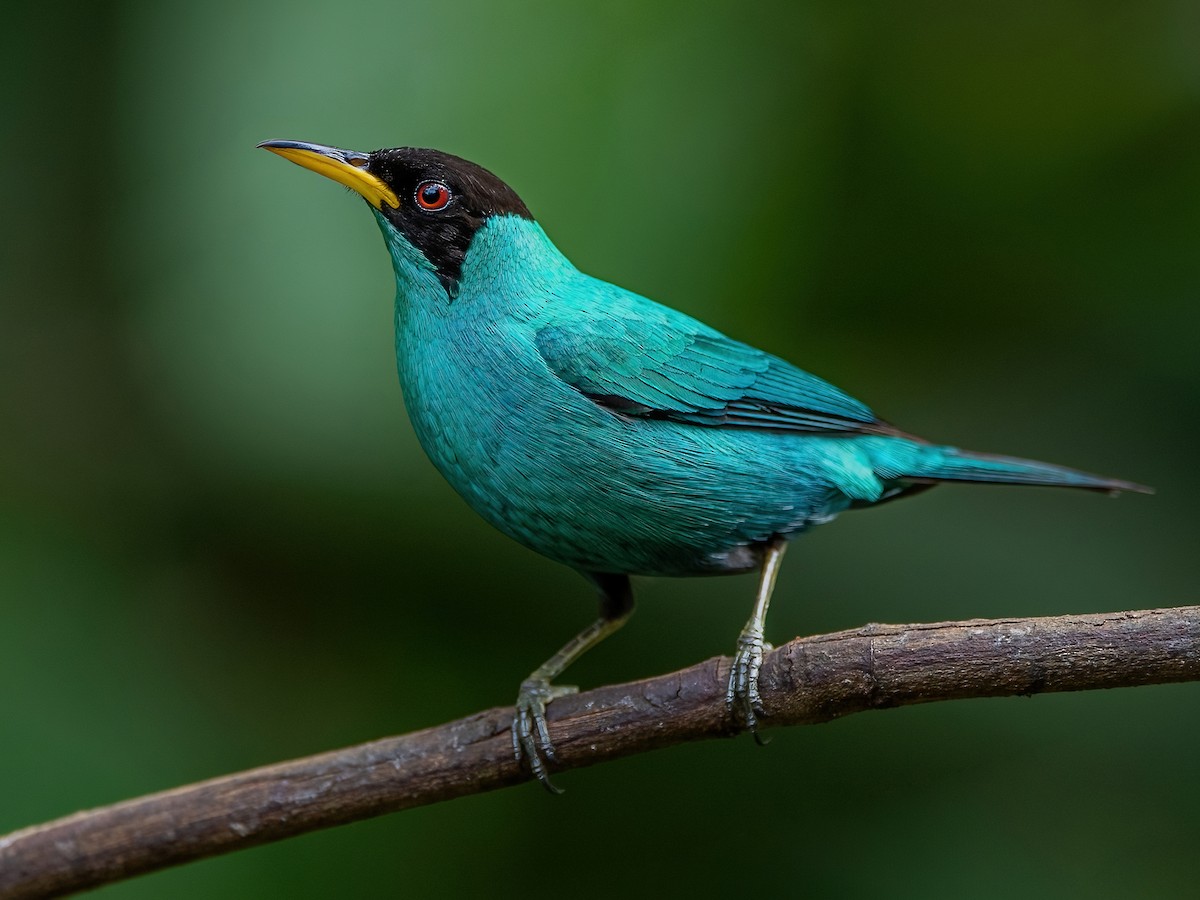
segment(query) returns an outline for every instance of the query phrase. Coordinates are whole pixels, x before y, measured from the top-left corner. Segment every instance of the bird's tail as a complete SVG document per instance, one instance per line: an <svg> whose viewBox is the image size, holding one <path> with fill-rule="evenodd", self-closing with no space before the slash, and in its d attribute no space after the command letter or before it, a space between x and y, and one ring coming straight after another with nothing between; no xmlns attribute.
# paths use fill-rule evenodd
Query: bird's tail
<svg viewBox="0 0 1200 900"><path fill-rule="evenodd" d="M1153 493L1153 489L1137 483L1100 476L1078 470L1033 460L960 450L956 448L926 446L919 457L919 462L904 480L920 483L957 482L1068 487L1108 493L1126 492Z"/></svg>

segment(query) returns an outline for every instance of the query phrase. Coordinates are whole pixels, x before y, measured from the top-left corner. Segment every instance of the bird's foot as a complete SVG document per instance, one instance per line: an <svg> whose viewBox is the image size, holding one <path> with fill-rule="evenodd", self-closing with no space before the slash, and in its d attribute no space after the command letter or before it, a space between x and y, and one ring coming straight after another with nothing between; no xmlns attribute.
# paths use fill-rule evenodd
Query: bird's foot
<svg viewBox="0 0 1200 900"><path fill-rule="evenodd" d="M766 717L758 687L759 675L765 651L772 649L764 640L761 631L744 630L739 637L730 673L726 697L726 706L734 716L742 719L758 744L764 745L767 741L758 734L757 728L759 717Z"/></svg>
<svg viewBox="0 0 1200 900"><path fill-rule="evenodd" d="M545 706L556 698L579 692L577 686L552 686L547 678L531 677L520 684L512 730L513 751L518 764L525 760L532 775L551 793L563 793L551 781L547 772L546 763L556 764L557 760L549 733L545 715Z"/></svg>

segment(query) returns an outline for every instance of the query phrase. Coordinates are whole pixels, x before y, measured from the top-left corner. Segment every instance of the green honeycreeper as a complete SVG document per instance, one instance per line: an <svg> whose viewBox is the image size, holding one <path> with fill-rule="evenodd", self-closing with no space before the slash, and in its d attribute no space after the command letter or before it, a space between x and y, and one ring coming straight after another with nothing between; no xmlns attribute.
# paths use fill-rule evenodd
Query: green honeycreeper
<svg viewBox="0 0 1200 900"><path fill-rule="evenodd" d="M490 172L461 158L430 149L400 148L364 153L294 141L268 141L258 145L349 187L367 199L381 230L396 274L395 343L401 387L416 435L435 466L477 513L513 539L584 574L600 593L600 615L520 685L513 727L513 753L551 791L546 762L556 762L545 716L546 703L576 689L551 683L571 662L623 624L634 610L629 575L681 576L762 572L751 617L738 638L726 696L727 707L754 733L763 710L758 689L767 606L788 540L845 510L871 506L948 482L1061 486L1108 492L1149 490L1134 484L1035 461L977 453L931 444L882 421L867 406L832 385L766 352L736 341L681 313L579 271L555 247L514 191Z"/></svg>

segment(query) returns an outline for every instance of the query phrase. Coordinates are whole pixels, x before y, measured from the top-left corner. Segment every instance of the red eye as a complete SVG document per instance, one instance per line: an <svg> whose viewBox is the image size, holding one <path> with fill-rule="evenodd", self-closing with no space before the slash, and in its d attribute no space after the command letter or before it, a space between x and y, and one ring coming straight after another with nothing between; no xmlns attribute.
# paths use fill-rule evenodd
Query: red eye
<svg viewBox="0 0 1200 900"><path fill-rule="evenodd" d="M435 181L422 182L416 189L415 198L418 205L423 209L431 211L436 211L446 208L451 198L450 189L443 183Z"/></svg>

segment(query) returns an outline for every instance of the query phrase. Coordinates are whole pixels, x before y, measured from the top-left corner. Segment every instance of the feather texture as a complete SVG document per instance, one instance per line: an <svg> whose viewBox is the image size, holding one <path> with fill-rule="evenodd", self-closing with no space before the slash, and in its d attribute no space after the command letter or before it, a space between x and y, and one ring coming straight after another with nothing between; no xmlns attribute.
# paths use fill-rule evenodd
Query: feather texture
<svg viewBox="0 0 1200 900"><path fill-rule="evenodd" d="M761 350L731 339L686 316L661 307L662 312L642 309L637 317L606 310L602 318L544 327L536 333L536 345L552 374L600 405L627 416L668 420L699 426L757 429L797 433L899 434L862 403L829 383Z"/></svg>

